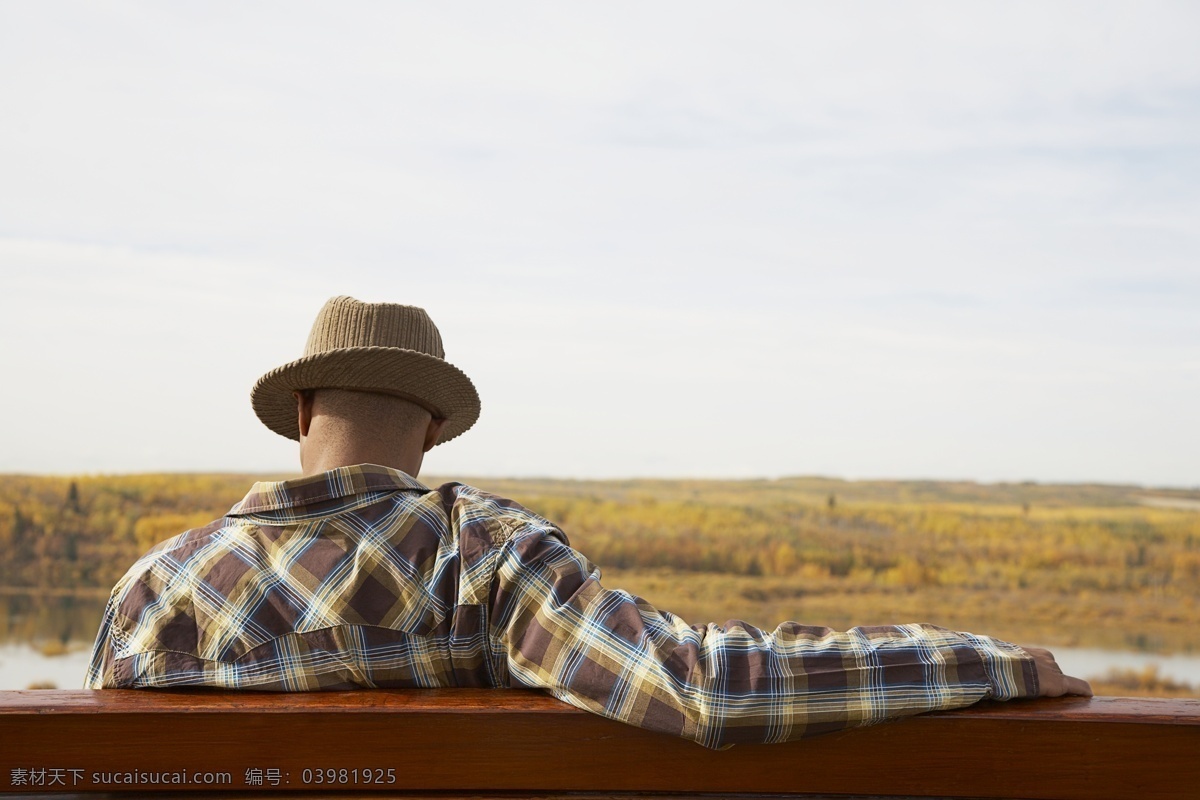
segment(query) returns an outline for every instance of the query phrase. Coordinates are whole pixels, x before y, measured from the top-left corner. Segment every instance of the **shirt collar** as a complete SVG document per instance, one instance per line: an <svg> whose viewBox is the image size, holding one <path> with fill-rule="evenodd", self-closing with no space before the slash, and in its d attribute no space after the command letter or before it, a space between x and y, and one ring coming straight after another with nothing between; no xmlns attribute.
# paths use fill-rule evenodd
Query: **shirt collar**
<svg viewBox="0 0 1200 800"><path fill-rule="evenodd" d="M229 515L243 515L298 507L370 492L383 492L409 490L427 492L432 491L415 478L400 470L373 464L362 464L337 468L322 473L285 481L256 482L245 497L230 509Z"/></svg>

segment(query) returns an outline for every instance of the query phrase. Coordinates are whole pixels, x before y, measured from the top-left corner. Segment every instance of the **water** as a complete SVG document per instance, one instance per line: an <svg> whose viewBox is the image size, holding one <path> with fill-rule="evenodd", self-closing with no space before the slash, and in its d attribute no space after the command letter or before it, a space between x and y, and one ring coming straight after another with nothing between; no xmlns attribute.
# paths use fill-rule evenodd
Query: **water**
<svg viewBox="0 0 1200 800"><path fill-rule="evenodd" d="M1188 655L1168 655L1099 649L1049 647L1065 674L1077 677L1090 678L1103 675L1111 669L1123 669L1140 671L1149 666L1157 666L1159 677L1190 684L1200 689L1200 656Z"/></svg>
<svg viewBox="0 0 1200 800"><path fill-rule="evenodd" d="M81 689L90 660L90 645L81 645L61 655L46 656L28 644L7 643L0 645L0 690L24 689L35 683L53 683L56 689Z"/></svg>
<svg viewBox="0 0 1200 800"><path fill-rule="evenodd" d="M104 594L60 595L16 591L0 595L0 690L24 689L35 683L51 683L58 689L78 689L82 686L90 658L91 647L102 617L106 599ZM60 655L45 655L41 649L60 651Z"/></svg>

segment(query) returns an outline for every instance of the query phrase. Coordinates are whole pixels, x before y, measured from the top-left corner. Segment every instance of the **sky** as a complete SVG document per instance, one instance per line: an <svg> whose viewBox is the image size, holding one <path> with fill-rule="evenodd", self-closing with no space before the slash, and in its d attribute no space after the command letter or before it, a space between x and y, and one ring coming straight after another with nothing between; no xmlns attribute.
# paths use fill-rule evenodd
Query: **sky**
<svg viewBox="0 0 1200 800"><path fill-rule="evenodd" d="M578 3L0 2L0 472L296 471L296 445L261 426L248 395L258 375L299 356L318 308L333 295L424 306L441 329L448 359L474 379L483 413L472 431L426 456L426 475L583 477L848 477L1122 482L1200 487L1200 65L1195 46L1200 6L1185 2Z"/></svg>

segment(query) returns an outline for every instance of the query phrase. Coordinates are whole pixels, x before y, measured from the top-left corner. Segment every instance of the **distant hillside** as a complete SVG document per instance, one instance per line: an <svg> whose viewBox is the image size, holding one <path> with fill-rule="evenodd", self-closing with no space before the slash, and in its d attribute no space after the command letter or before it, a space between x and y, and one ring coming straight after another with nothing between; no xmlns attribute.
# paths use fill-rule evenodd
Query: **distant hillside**
<svg viewBox="0 0 1200 800"><path fill-rule="evenodd" d="M457 479L476 486L516 497L525 494L579 497L592 496L615 500L651 495L666 499L679 501L701 496L709 503L750 503L779 501L822 503L832 496L846 503L957 504L1032 506L1063 508L1073 506L1114 507L1143 505L1148 497L1169 502L1200 503L1200 489L1150 488L1135 485L1020 483L980 483L968 481L902 480L873 480L853 481L821 477L791 477L776 479L728 480L655 479L607 480L518 479L479 477ZM445 478L427 478L427 483L436 484Z"/></svg>

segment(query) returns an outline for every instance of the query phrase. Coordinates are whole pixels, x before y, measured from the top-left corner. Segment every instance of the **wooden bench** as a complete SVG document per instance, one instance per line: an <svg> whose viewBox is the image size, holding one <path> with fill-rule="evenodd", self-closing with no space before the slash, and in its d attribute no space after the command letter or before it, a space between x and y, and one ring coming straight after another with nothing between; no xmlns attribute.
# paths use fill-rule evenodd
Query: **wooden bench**
<svg viewBox="0 0 1200 800"><path fill-rule="evenodd" d="M187 790L189 797L276 793L340 796L367 791L391 797L631 797L641 793L804 796L1071 798L1200 798L1200 700L1108 698L1022 701L929 715L785 744L739 746L720 752L583 713L539 693L513 690L360 691L299 694L106 690L102 691L0 691L0 792L85 794ZM183 783L165 783L161 772L182 778Z"/></svg>

